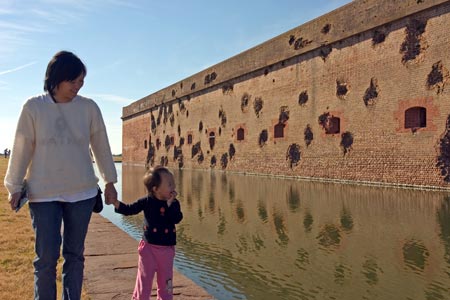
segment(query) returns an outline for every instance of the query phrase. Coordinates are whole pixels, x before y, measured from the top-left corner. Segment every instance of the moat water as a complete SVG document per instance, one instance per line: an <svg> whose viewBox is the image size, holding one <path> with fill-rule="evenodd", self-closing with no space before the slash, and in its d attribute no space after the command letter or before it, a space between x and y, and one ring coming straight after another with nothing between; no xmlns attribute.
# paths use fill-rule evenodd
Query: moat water
<svg viewBox="0 0 450 300"><path fill-rule="evenodd" d="M225 173L218 171L178 170L174 173L184 218L177 228L178 238L175 268L220 300L243 299L261 300L270 299L324 299L357 300L366 299L389 300L450 299L450 192L427 191L334 184ZM117 186L122 201L131 202L146 194L141 180L145 168L117 165L120 180ZM138 240L141 235L142 215L126 217L114 213L111 206L107 206L101 214Z"/></svg>

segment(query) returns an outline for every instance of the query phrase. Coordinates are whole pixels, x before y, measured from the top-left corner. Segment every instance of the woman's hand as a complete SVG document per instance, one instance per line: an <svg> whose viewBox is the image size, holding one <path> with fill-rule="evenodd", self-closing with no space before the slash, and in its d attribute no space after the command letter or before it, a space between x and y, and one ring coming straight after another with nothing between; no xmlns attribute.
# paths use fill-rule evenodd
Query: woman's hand
<svg viewBox="0 0 450 300"><path fill-rule="evenodd" d="M9 200L10 204L12 210L15 210L19 204L21 193L22 192L17 192L9 196Z"/></svg>
<svg viewBox="0 0 450 300"><path fill-rule="evenodd" d="M104 191L105 198L105 202L107 205L114 204L117 200L117 192L115 188L113 183L107 183L105 186L105 193Z"/></svg>

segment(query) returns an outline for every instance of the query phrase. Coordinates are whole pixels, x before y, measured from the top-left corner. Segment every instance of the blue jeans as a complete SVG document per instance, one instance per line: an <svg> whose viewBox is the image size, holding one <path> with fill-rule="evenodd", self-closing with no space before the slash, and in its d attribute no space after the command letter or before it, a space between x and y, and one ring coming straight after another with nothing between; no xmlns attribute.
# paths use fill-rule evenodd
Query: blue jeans
<svg viewBox="0 0 450 300"><path fill-rule="evenodd" d="M56 285L56 268L60 253L61 241L63 244L62 251L64 259L62 274L63 292L63 300L77 300L81 299L81 291L83 279L84 263L84 244L93 207L95 203L95 197L87 200L72 203L56 202L29 203L32 224L35 234L35 250L36 256L33 262L34 268L34 300L52 300L57 298ZM64 224L63 234L61 237L61 225Z"/></svg>

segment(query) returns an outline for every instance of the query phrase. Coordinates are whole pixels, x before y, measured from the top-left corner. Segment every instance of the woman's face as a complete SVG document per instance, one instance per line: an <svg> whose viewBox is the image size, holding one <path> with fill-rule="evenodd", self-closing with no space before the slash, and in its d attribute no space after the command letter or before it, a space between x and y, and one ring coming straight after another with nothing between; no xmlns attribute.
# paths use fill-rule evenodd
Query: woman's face
<svg viewBox="0 0 450 300"><path fill-rule="evenodd" d="M78 77L73 80L69 81L62 81L55 89L54 93L54 97L57 101L58 102L69 102L76 96L83 85L84 83L85 74L81 73Z"/></svg>

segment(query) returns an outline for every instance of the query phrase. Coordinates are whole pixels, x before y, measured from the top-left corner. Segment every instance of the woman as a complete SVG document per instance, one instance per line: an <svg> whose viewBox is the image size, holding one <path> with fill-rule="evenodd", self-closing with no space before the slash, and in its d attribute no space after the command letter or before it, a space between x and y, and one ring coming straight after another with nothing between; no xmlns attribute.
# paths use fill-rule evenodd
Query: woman
<svg viewBox="0 0 450 300"><path fill-rule="evenodd" d="M10 209L15 209L19 203L22 180L27 179L30 214L35 235L34 284L35 299L45 300L56 299L56 267L60 252L61 243L64 260L62 272L63 299L80 299L83 279L84 261L84 244L97 192L98 179L95 175L90 152L91 148L101 175L106 183L104 193L107 202L117 199L117 193L113 184L117 182L117 176L103 119L99 108L93 100L77 95L83 85L86 74L86 67L78 57L71 52L61 51L54 55L47 67L44 85L44 94L30 98L23 106L17 126L14 143L4 183L9 192ZM61 236L61 225L63 221L64 229Z"/></svg>

